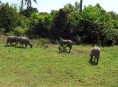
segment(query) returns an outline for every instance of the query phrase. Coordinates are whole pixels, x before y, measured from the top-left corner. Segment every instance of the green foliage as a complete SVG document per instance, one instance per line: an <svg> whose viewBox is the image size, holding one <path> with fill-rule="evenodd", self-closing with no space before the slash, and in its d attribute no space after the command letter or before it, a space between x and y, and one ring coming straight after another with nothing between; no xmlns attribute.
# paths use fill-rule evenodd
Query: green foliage
<svg viewBox="0 0 118 87"><path fill-rule="evenodd" d="M77 36L75 36L76 45L77 43L78 45L82 43L81 38L78 34Z"/></svg>
<svg viewBox="0 0 118 87"><path fill-rule="evenodd" d="M21 11L20 12L21 15L25 16L30 18L33 13L38 13L38 12L37 8L33 8L32 7L25 9Z"/></svg>
<svg viewBox="0 0 118 87"><path fill-rule="evenodd" d="M38 37L48 37L49 35L49 31L51 27L51 19L52 21L50 14L47 13L35 14L36 13L32 14L30 21L31 19L31 29L34 31L35 35L38 35Z"/></svg>
<svg viewBox="0 0 118 87"><path fill-rule="evenodd" d="M16 27L14 31L14 35L20 36L24 36L27 30L27 27L26 29L21 27Z"/></svg>
<svg viewBox="0 0 118 87"><path fill-rule="evenodd" d="M67 45L63 45L63 52L67 52Z"/></svg>
<svg viewBox="0 0 118 87"><path fill-rule="evenodd" d="M90 5L86 7L85 7L81 13L81 17L80 15L77 15L78 20L79 18L78 23L78 25L76 25L76 28L80 29L78 31L78 35L84 39L82 41L85 43L98 44L96 43L100 42L99 44L107 43L110 39L111 40L113 41L116 36L114 33L116 33L113 31L115 31L118 25L117 24L116 20L113 19L113 15L113 14L107 12L98 4L95 6ZM118 17L116 16L118 15L114 14L115 15L114 17Z"/></svg>
<svg viewBox="0 0 118 87"><path fill-rule="evenodd" d="M17 26L18 14L16 10L17 9L11 6L7 3L5 5L4 3L0 5L0 21L3 21L1 22L0 23L0 28L6 29L4 31L4 33L7 33L11 31Z"/></svg>
<svg viewBox="0 0 118 87"><path fill-rule="evenodd" d="M7 36L13 36L14 35L14 31L13 33L12 31L5 34Z"/></svg>
<svg viewBox="0 0 118 87"><path fill-rule="evenodd" d="M63 36L64 36L64 33L66 32L65 28L66 30L67 24L66 26L67 19L66 21L67 17L65 11L62 9L60 9L58 13L59 14L56 14L52 21L53 22L52 26L52 30L50 31L52 31L52 35L56 37L57 39L60 35ZM65 32L63 31L65 30Z"/></svg>
<svg viewBox="0 0 118 87"><path fill-rule="evenodd" d="M18 22L17 21L17 26L19 26L23 28L29 28L30 27L30 23L31 21L26 17L22 15L19 15Z"/></svg>
<svg viewBox="0 0 118 87"><path fill-rule="evenodd" d="M48 44L49 44L48 40L39 38L38 39L36 43L36 47L40 47L39 46L44 48L48 48Z"/></svg>
<svg viewBox="0 0 118 87"><path fill-rule="evenodd" d="M52 35L56 37L53 37L53 38L57 37L58 39L60 36L66 38L70 38L71 37L70 34L71 29L75 29L76 23L77 25L77 21L78 19L76 17L77 13L78 15L79 13L78 9L79 5L76 1L75 5L68 4L63 7L65 8L61 8L57 13L56 11L52 21L52 28L51 32L52 30Z"/></svg>
<svg viewBox="0 0 118 87"><path fill-rule="evenodd" d="M74 40L75 42L79 44L80 42L82 43L93 44L106 45L110 42L111 46L112 44L116 44L118 41L117 37L118 37L117 31L118 27L118 14L114 12L108 12L103 9L100 5L101 4L96 4L95 6L89 5L84 7L80 13L79 9L81 9L81 5L82 3L75 2L75 4L73 5L69 3L67 4L62 8L58 10L52 10L51 13L48 13L44 12L38 13L37 9L32 7L30 7L29 1L31 1L32 0L26 1L22 0L23 2L21 3L28 2L29 5L28 8L23 10L23 9L18 13L16 7L11 6L10 7L8 3L5 4L1 3L0 6L0 21L4 21L0 23L0 30L1 34L11 33L9 34L11 34L15 32L15 34L20 35L25 34L29 37L34 37L36 38L37 36L43 38L48 38L59 39L59 37L61 37ZM81 37L81 41L80 39Z"/></svg>
<svg viewBox="0 0 118 87"><path fill-rule="evenodd" d="M5 28L4 30L4 28L0 28L0 35L4 35Z"/></svg>
<svg viewBox="0 0 118 87"><path fill-rule="evenodd" d="M59 52L67 52L67 45L66 45L62 44L64 45L59 45L58 50L59 48Z"/></svg>
<svg viewBox="0 0 118 87"><path fill-rule="evenodd" d="M101 16L105 14L104 10L100 7L99 6L99 5L94 6L90 5L89 6L84 8L81 14L82 16L77 18L81 19L79 21L79 26L76 27L79 28L80 27L79 33L81 37L83 37L84 40L82 40L86 43L97 43L98 40L102 29L101 24L101 20L98 19L102 17Z"/></svg>
<svg viewBox="0 0 118 87"><path fill-rule="evenodd" d="M63 48L60 44L58 48L59 50L59 52L63 52Z"/></svg>

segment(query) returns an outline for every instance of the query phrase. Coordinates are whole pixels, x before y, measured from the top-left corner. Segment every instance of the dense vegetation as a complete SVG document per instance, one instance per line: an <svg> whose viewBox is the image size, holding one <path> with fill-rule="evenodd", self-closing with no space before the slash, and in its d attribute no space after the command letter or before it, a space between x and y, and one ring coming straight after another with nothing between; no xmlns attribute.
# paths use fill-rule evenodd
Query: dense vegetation
<svg viewBox="0 0 118 87"><path fill-rule="evenodd" d="M118 44L118 14L114 12L108 12L103 9L100 5L101 4L97 4L94 6L90 5L86 7L84 7L82 11L79 11L80 7L80 4L77 2L75 2L75 5L69 4L66 5L62 8L58 10L52 10L51 13L41 12L40 14L37 10L37 9L30 6L25 9L18 11L16 7L14 6L9 5L9 3L2 3L1 1L0 6L0 33L6 35L12 35L12 34L20 36L23 35L23 36L26 35L31 37L35 37L49 38L58 39L59 37L68 38L74 40L78 44L85 43L94 44L105 45L109 45ZM35 1L37 0L33 0Z"/></svg>

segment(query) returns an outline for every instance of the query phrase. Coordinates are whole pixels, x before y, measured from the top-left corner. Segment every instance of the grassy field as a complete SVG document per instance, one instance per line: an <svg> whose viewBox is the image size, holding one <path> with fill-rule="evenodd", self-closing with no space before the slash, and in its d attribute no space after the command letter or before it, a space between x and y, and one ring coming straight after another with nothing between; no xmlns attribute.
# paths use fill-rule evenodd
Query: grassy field
<svg viewBox="0 0 118 87"><path fill-rule="evenodd" d="M74 45L72 51L71 49L71 53L59 53L58 49L58 45L53 45L49 44L47 48L45 47L36 46L36 43L33 48L28 47L27 49L14 47L4 47L6 41L2 38L0 38L0 87L118 87L118 46L106 47L101 47L101 53L99 63L100 64L96 65L89 63L89 53L92 47L87 45L88 46L77 45L79 46Z"/></svg>

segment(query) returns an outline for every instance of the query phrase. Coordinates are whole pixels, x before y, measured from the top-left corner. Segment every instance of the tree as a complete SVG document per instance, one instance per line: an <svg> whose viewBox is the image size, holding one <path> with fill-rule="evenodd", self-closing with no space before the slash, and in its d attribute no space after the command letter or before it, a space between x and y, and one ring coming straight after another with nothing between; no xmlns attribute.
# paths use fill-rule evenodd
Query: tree
<svg viewBox="0 0 118 87"><path fill-rule="evenodd" d="M24 5L23 1L25 0L21 0L20 12L23 10Z"/></svg>
<svg viewBox="0 0 118 87"><path fill-rule="evenodd" d="M100 38L100 35L101 31L103 28L102 24L103 20L105 20L106 17L104 17L105 15L105 11L98 5L94 6L90 5L86 7L85 7L82 12L81 15L78 15L78 20L79 18L78 23L78 24L76 28L78 29L78 35L81 36L84 43L93 43L93 44L97 43Z"/></svg>
<svg viewBox="0 0 118 87"><path fill-rule="evenodd" d="M2 3L2 1L0 1L0 6Z"/></svg>
<svg viewBox="0 0 118 87"><path fill-rule="evenodd" d="M30 0L25 0L26 4L27 4L27 8L33 7L30 5L32 5L32 1ZM36 3L38 2L36 0L32 0Z"/></svg>
<svg viewBox="0 0 118 87"><path fill-rule="evenodd" d="M27 9L32 7L32 1L30 0L21 0L21 4L20 11L22 11L24 6L24 2L26 4L27 8ZM36 3L38 2L36 0L32 0Z"/></svg>
<svg viewBox="0 0 118 87"><path fill-rule="evenodd" d="M17 12L16 8L15 8L11 6L7 3L5 5L4 3L0 5L0 21L3 21L1 22L0 23L0 28L5 30L3 30L5 34L6 33L7 33L11 31L17 26L17 22L19 17L17 16L19 16Z"/></svg>
<svg viewBox="0 0 118 87"><path fill-rule="evenodd" d="M33 8L31 7L26 9L25 9L21 11L20 10L20 14L26 16L26 17L30 17L31 15L31 14L35 13L39 13L38 12L37 8Z"/></svg>
<svg viewBox="0 0 118 87"><path fill-rule="evenodd" d="M77 10L77 12L80 8L80 2L79 4L77 0L75 3L75 10Z"/></svg>
<svg viewBox="0 0 118 87"><path fill-rule="evenodd" d="M64 35L66 31L67 25L67 15L65 11L63 10L65 9L60 9L58 13L53 17L52 24L52 36L55 38L63 37L66 35Z"/></svg>
<svg viewBox="0 0 118 87"><path fill-rule="evenodd" d="M83 0L80 0L80 11L81 13L82 9Z"/></svg>
<svg viewBox="0 0 118 87"><path fill-rule="evenodd" d="M48 13L44 13L46 12L42 13L44 12L37 14L38 13L33 13L30 18L30 26L28 32L27 30L27 35L29 36L38 37L36 36L41 37L49 37L49 33L51 22L51 15Z"/></svg>

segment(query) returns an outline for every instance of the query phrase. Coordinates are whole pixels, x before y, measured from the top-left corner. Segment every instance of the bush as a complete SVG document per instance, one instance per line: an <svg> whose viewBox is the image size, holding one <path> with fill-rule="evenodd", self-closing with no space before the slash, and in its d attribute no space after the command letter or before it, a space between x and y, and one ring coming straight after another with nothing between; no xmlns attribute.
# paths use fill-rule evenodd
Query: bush
<svg viewBox="0 0 118 87"><path fill-rule="evenodd" d="M78 34L76 37L75 35L76 44L81 44L81 38Z"/></svg>
<svg viewBox="0 0 118 87"><path fill-rule="evenodd" d="M7 36L11 36L15 34L11 31L11 32L4 34Z"/></svg>
<svg viewBox="0 0 118 87"><path fill-rule="evenodd" d="M49 44L47 40L39 38L37 41L36 46L36 47L40 46L41 47L48 48L48 44Z"/></svg>
<svg viewBox="0 0 118 87"><path fill-rule="evenodd" d="M4 35L4 31L5 29L4 28L0 28L0 35Z"/></svg>
<svg viewBox="0 0 118 87"><path fill-rule="evenodd" d="M19 26L15 28L14 33L15 35L20 36L24 36L27 29L28 28L23 29L23 28Z"/></svg>
<svg viewBox="0 0 118 87"><path fill-rule="evenodd" d="M64 45L59 45L58 50L59 48L59 52L67 52L67 45L66 45L62 44Z"/></svg>
<svg viewBox="0 0 118 87"><path fill-rule="evenodd" d="M59 52L63 52L63 48L60 44L58 48L59 50Z"/></svg>

